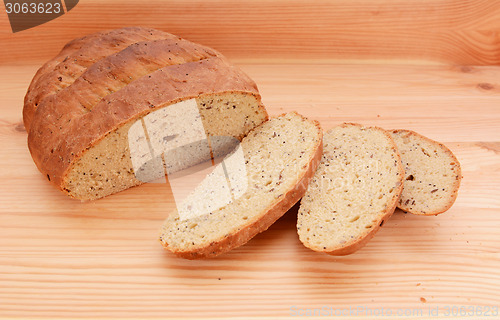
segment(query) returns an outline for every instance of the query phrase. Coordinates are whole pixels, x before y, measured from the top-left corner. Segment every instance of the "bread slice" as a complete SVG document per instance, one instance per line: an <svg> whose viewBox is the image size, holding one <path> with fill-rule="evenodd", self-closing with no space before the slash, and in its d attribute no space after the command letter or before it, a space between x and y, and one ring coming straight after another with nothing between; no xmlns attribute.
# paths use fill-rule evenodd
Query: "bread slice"
<svg viewBox="0 0 500 320"><path fill-rule="evenodd" d="M393 213L402 190L402 183L404 172L396 146L389 133L378 127L367 127L357 124L347 123L330 129L324 136L324 150L321 162L301 202L298 214L297 230L301 242L310 249L334 255L343 255L352 253L364 245Z"/></svg>
<svg viewBox="0 0 500 320"><path fill-rule="evenodd" d="M407 212L419 215L436 215L446 211L452 206L456 199L461 180L461 169L459 161L455 156L447 147L440 143L425 137L413 131L407 130L393 130L391 132L400 152L405 172L404 188L398 204L398 207Z"/></svg>
<svg viewBox="0 0 500 320"><path fill-rule="evenodd" d="M243 166L235 164L238 151L232 154L234 158L229 157L224 160L225 168L221 164L199 185L203 187L195 189L193 194L187 198L187 203L181 204L177 210L168 216L162 227L160 239L163 246L180 257L191 259L213 257L244 244L257 234L265 230L279 218L303 196L310 179L314 174L322 153L322 131L317 121L311 121L295 113L290 113L269 120L249 133L242 141L239 148L245 162ZM240 183L230 183L232 195L226 205L220 205L216 208L211 208L212 203L219 202L224 193L225 178L234 182L240 172ZM224 171L229 173L224 177Z"/></svg>
<svg viewBox="0 0 500 320"><path fill-rule="evenodd" d="M193 143L200 142L202 146L200 153L205 156L211 152L206 147L210 136L226 136L240 139L252 129L268 119L256 85L244 72L232 65L217 51L164 32L146 28L135 27L109 31L70 42L57 57L42 67L35 77L26 95L24 111L24 121L28 131L28 145L33 159L38 168L49 181L70 197L83 200L94 200L146 182L139 177L133 159L138 150L144 158L155 157L153 162L159 159L160 164L153 165L148 177L155 178L166 173L155 170L162 166L162 153L147 153L148 145L154 144L150 136L158 137L159 132L148 132L147 119L154 117L167 128L174 126L185 131L179 133L183 139L171 142L169 137L163 137L165 144L179 147L180 142ZM171 114L166 109L176 109L182 106L188 108L177 117L159 119L161 114ZM194 140L193 131L200 132L198 141ZM194 164L181 161L181 154L175 163ZM205 157L189 157L194 162ZM131 135L141 141L130 141ZM134 143L140 147L131 147Z"/></svg>

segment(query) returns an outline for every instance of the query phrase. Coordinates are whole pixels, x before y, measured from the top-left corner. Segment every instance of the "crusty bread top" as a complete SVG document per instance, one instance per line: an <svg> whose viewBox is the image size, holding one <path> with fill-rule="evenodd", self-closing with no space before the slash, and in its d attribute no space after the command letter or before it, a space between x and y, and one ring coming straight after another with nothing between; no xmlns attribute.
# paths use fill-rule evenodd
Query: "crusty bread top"
<svg viewBox="0 0 500 320"><path fill-rule="evenodd" d="M302 201L299 209L297 226L300 239L305 246L313 250L336 255L350 254L363 246L392 214L401 193L404 172L396 146L389 133L379 127L367 127L357 124L348 123L333 128L324 134L324 150L321 162Z"/></svg>
<svg viewBox="0 0 500 320"><path fill-rule="evenodd" d="M231 65L218 53L201 45L197 45L170 35L171 39L143 42L129 46L122 51L109 55L96 62L96 67L90 66L79 76L73 84L42 99L37 108L29 129L28 144L34 161L39 169L51 182L60 187L68 169L81 154L109 133L125 123L157 109L181 100L222 92L245 92L260 97L255 83L239 69ZM41 75L32 91L42 90ZM87 50L84 42L79 50ZM122 32L127 35L130 31L126 29ZM100 50L92 47L96 54ZM27 95L38 95L29 91ZM100 39L99 35L92 39Z"/></svg>
<svg viewBox="0 0 500 320"><path fill-rule="evenodd" d="M38 106L45 97L55 94L66 87L70 86L90 66L101 59L120 51L132 44L142 41L146 41L164 39L179 39L175 36L155 29L138 27L129 27L125 28L105 31L85 36L81 38L73 40L66 44L58 55L43 65L36 73L30 85L25 98L23 113L24 125L28 132L31 125L31 121Z"/></svg>
<svg viewBox="0 0 500 320"><path fill-rule="evenodd" d="M454 154L444 145L419 134L413 131L400 129L391 132L400 152L405 170L404 188L399 202L398 207L407 212L420 215L436 215L446 211L451 207L456 200L460 183L462 177L460 163Z"/></svg>

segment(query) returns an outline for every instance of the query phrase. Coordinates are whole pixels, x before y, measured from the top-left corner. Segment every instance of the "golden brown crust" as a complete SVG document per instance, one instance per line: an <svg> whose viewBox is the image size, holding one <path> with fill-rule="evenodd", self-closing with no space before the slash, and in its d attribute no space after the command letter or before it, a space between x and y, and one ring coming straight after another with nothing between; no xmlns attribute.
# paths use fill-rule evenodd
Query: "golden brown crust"
<svg viewBox="0 0 500 320"><path fill-rule="evenodd" d="M443 144L437 141L433 140L418 133L414 131L405 129L396 129L389 131L395 134L403 133L426 141L438 147L442 150L452 158L455 164L452 169L456 177L454 183L451 187L453 191L452 192L450 199L446 205L438 210L427 212L423 212L415 210L401 202L399 202L397 206L405 212L409 212L416 215L424 215L431 216L440 214L448 210L454 203L457 197L462 177L460 164L458 160L451 150Z"/></svg>
<svg viewBox="0 0 500 320"><path fill-rule="evenodd" d="M171 38L177 38L176 36L157 30L149 28L135 27L129 27L118 29L95 33L69 42L56 57L49 61L40 68L34 77L28 89L24 102L23 115L23 119L25 127L28 132L35 112L38 106L46 97L55 94L59 91L68 86L86 70L86 68L103 58L120 51L132 44L140 41Z"/></svg>
<svg viewBox="0 0 500 320"><path fill-rule="evenodd" d="M189 251L175 251L175 248L166 247L179 257L190 259L210 258L229 251L246 243L256 235L266 230L277 220L282 216L302 198L306 191L310 180L314 175L321 159L323 150L322 146L322 137L315 146L316 150L305 167L301 175L297 177L301 177L292 189L285 193L272 204L268 208L263 216L259 219L242 227L239 231L234 233L215 242L213 242L204 247L198 247ZM322 132L320 125L317 121L313 121L316 127Z"/></svg>
<svg viewBox="0 0 500 320"><path fill-rule="evenodd" d="M87 68L70 86L57 93L57 100L63 101L77 109L82 108L90 110L102 99L111 93L119 90L131 82L164 67L198 61L218 56L218 52L182 39L162 39L135 43L116 53L103 58Z"/></svg>
<svg viewBox="0 0 500 320"><path fill-rule="evenodd" d="M51 71L68 56L79 50L90 42L95 40L95 38L99 37L106 33L106 31L102 31L104 32L99 32L75 39L67 43L59 53L55 57L48 61L38 70L33 78L29 88L28 92L34 89L38 82L40 77L46 73ZM25 98L25 104L29 99L28 94Z"/></svg>
<svg viewBox="0 0 500 320"><path fill-rule="evenodd" d="M177 53L186 57L195 50L208 53L202 56L201 60L195 59L191 62L167 66L140 78L99 100L90 110L83 107L78 98L85 99L102 86L106 87L112 82L111 78L107 80L102 78L106 73L101 68L101 76L92 76L97 70L89 67L87 75L102 80L96 85L82 85L82 81L77 81L74 88L70 86L56 94L45 97L37 109L29 130L28 145L34 161L41 172L63 192L65 187L65 179L73 163L82 156L84 152L102 139L108 134L128 122L132 121L157 109L182 100L218 93L233 92L240 92L260 97L255 83L239 69L231 65L218 53L200 45L190 43L184 47L187 51ZM135 70L126 63L110 71L118 78L128 77ZM143 51L131 49L121 56L131 61L141 59ZM118 66L111 56L99 64L105 67ZM172 48L166 42L152 51L157 57L162 48L167 51ZM261 111L266 112L262 105ZM143 67L138 63L137 68Z"/></svg>
<svg viewBox="0 0 500 320"><path fill-rule="evenodd" d="M373 228L371 228L369 232L360 236L356 239L354 239L346 245L331 251L326 251L321 247L315 247L304 245L309 248L315 251L322 252L332 255L348 255L358 250L367 244L373 237L380 228L392 215L396 207L403 189L404 169L402 165L401 158L395 142L391 136L387 131L379 127L371 126L368 128L377 130L384 134L390 142L398 164L398 169L400 180L394 191L394 194L387 206L385 211ZM345 123L339 126L342 127L355 126L362 127L366 127L356 123Z"/></svg>

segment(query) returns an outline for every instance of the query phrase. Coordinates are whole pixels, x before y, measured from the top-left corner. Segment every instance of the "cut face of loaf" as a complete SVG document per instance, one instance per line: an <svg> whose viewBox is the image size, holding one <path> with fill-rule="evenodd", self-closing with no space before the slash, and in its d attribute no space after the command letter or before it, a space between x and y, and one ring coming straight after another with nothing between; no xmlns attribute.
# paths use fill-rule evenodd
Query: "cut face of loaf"
<svg viewBox="0 0 500 320"><path fill-rule="evenodd" d="M87 151L71 166L66 177L63 181L63 187L72 198L87 200L94 200L158 178L204 161L210 159L210 146L205 138L212 136L216 137L225 136L240 139L250 130L264 121L265 117L260 111L260 104L257 97L248 94L238 93L222 93L212 95L202 96L194 99L200 114L204 130L204 139L192 150L180 149L181 154L176 155L175 161L180 163L176 168L163 168L166 164L166 159L160 159L161 173L155 172L146 174L145 178L141 178L135 170L132 162L133 156L130 149L130 127L142 119L134 119L109 134ZM176 124L171 124L188 130L193 129L190 118L186 117ZM147 139L143 143L150 144L152 133L149 129ZM139 130L143 130L142 125Z"/></svg>
<svg viewBox="0 0 500 320"><path fill-rule="evenodd" d="M214 170L186 200L179 208L166 219L161 231L161 242L165 248L182 257L192 259L216 256L242 245L259 233L265 230L280 217L302 197L321 157L322 149L322 132L318 123L309 120L295 113L291 113L269 120L253 130L241 141L240 149L224 160L224 169L220 163ZM217 208L213 208L212 204L220 201L224 194L228 195L228 203ZM239 152L244 160L243 165L237 163ZM226 187L226 179L230 181L231 188Z"/></svg>
<svg viewBox="0 0 500 320"><path fill-rule="evenodd" d="M446 211L452 206L456 199L461 179L461 169L460 164L456 157L447 147L440 143L425 137L415 132L408 130L393 130L391 133L398 147L405 170L405 176L403 192L399 201L398 207L407 212L422 215L436 215Z"/></svg>
<svg viewBox="0 0 500 320"><path fill-rule="evenodd" d="M328 131L324 137L324 149L321 162L300 205L297 226L300 241L310 249L335 255L343 255L351 253L363 246L392 214L395 208L403 187L402 183L404 172L396 146L390 135L385 130L375 127L366 127L356 124L343 124Z"/></svg>
<svg viewBox="0 0 500 320"><path fill-rule="evenodd" d="M28 130L28 145L35 164L47 179L71 197L84 200L97 199L144 182L138 178L132 162L134 150L130 151L129 131L146 119L163 110L187 101L193 101L202 124L203 138L211 136L228 136L240 139L252 129L268 119L255 83L239 69L231 65L216 51L157 30L142 28L125 28L89 36L70 42L57 57L43 66L35 76L26 96L24 111L24 120ZM165 169L170 172L180 168L179 161L191 166L205 157L194 154L196 142L191 139L190 155L185 162L179 155L177 163ZM178 121L164 120L171 125L161 129L184 128L188 131L193 128L193 120L186 116ZM146 134L144 143L151 144L150 137ZM169 137L164 137L168 143Z"/></svg>

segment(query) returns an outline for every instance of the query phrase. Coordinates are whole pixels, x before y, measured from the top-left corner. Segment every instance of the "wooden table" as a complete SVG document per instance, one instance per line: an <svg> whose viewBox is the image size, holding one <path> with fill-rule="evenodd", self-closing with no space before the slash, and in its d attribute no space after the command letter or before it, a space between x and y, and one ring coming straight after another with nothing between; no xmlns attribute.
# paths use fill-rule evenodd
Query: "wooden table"
<svg viewBox="0 0 500 320"><path fill-rule="evenodd" d="M193 17L196 1L172 3L171 11L164 9L164 21L149 3L138 23L152 25L217 47L237 63L258 83L265 104L272 115L294 110L320 122L325 129L345 121L390 128L408 128L445 143L457 156L461 163L464 177L457 201L448 212L436 217L421 217L397 211L367 246L353 255L336 257L309 251L299 241L295 230L297 206L291 210L268 230L254 238L246 245L214 259L197 261L182 260L163 250L157 239L159 225L174 205L164 185L156 184L143 185L97 201L83 203L67 198L48 183L35 167L28 152L21 114L23 97L30 80L42 60L54 55L60 45L74 36L90 31L124 25L132 1L128 1L100 25L91 26L85 21L98 6L98 1L81 1L73 11L54 21L17 35L11 34L4 13L0 19L0 142L0 318L84 318L247 317L285 318L317 310L315 314L373 319L370 313L420 319L430 316L437 308L441 316L461 306L500 306L500 73L498 47L500 8L491 1L423 1L426 11L414 3L416 12L413 21L397 18L410 10L408 2L382 1L376 8L366 0L349 4L345 1L321 1L314 7L297 0L279 11L280 3L257 2L258 6L268 10L262 17L252 10L247 15L231 1L216 1L205 9L213 16L227 16L235 34L246 34L249 40L230 46L220 38L220 21L200 21L205 28L196 28L190 18L181 26L178 14ZM352 33L351 44L330 44L324 32L330 32L333 40L345 31L362 28L346 22L348 18L361 21L365 15L373 18L371 29ZM314 26L342 16L345 27L334 19L308 41L300 25L305 14ZM263 32L266 26L301 39L290 53L287 43L273 42L276 34ZM283 53L283 59L256 40L259 36ZM395 35L384 43L372 38L390 29ZM46 46L37 41L36 32L48 32ZM273 14L289 19L286 30L284 20L268 18ZM405 34L419 44L408 48ZM461 41L471 35L481 35L477 41ZM244 48L262 49L259 57ZM468 31L454 33L449 30L462 27ZM364 37L372 41L363 46L359 40ZM419 47L433 42L437 45L427 49ZM420 33L411 34L411 22ZM261 22L255 29L249 28L252 22ZM324 10L330 4L337 10ZM440 10L449 14L439 18ZM325 59L329 51L333 58Z"/></svg>

